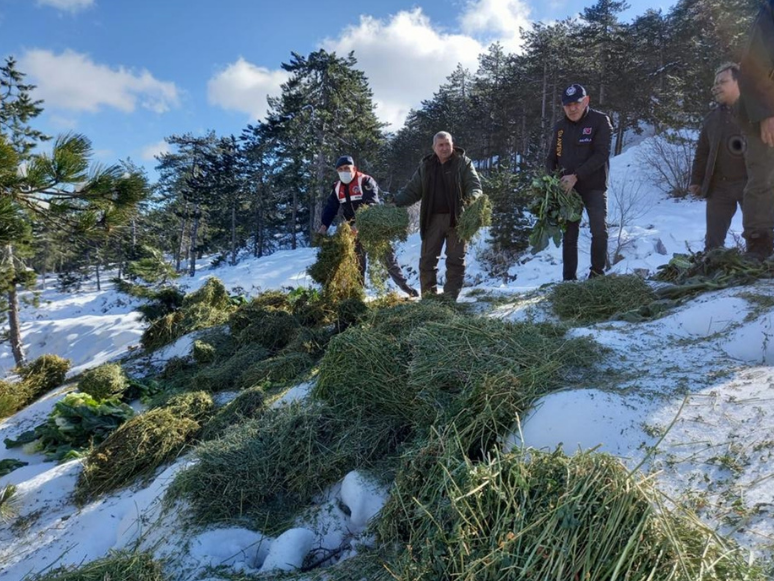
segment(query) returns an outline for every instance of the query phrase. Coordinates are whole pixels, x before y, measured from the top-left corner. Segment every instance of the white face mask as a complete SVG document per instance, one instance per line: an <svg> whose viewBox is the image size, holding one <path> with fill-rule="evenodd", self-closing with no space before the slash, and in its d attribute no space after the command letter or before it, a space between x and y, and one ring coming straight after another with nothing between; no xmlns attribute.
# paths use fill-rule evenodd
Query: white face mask
<svg viewBox="0 0 774 581"><path fill-rule="evenodd" d="M344 184L348 184L352 181L353 177L353 176L352 172L346 171L340 171L339 173L338 171L339 178Z"/></svg>

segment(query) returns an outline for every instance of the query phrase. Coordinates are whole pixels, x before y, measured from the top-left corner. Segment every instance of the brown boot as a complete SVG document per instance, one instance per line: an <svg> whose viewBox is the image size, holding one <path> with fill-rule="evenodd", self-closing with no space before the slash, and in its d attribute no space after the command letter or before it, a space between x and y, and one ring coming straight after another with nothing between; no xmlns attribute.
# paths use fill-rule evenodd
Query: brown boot
<svg viewBox="0 0 774 581"><path fill-rule="evenodd" d="M752 259L762 262L774 254L774 236L769 232L755 232L746 237L746 249L745 256Z"/></svg>

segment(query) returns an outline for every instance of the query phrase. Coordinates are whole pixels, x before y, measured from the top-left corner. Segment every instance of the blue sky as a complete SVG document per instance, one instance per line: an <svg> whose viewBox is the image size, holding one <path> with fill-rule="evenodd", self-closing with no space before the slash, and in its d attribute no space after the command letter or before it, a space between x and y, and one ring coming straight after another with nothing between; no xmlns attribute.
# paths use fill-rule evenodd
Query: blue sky
<svg viewBox="0 0 774 581"><path fill-rule="evenodd" d="M496 39L512 50L518 50L518 28L536 20L554 20L578 14L586 4L561 0L448 0L337 2L326 0L217 0L0 0L0 57L14 56L28 81L38 86L33 96L44 99L45 112L36 121L36 126L51 135L74 130L92 138L99 162L111 163L128 158L150 169L156 164L152 156L164 150L163 138L174 133L200 133L212 128L219 134L237 133L266 113L266 94L277 94L285 76L279 65L290 58L291 51L305 54L322 47L343 54L352 50L372 84L379 117L398 129L410 108L429 98L459 62L475 71L478 54ZM670 0L632 0L625 20L652 8L669 9Z"/></svg>

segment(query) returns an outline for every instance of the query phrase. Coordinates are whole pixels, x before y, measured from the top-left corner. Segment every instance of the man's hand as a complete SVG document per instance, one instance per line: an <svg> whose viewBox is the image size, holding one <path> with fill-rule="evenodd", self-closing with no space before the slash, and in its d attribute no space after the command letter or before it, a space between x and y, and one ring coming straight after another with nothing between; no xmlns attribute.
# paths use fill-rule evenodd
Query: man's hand
<svg viewBox="0 0 774 581"><path fill-rule="evenodd" d="M566 192L570 192L577 182L578 178L575 174L570 174L572 175L567 175L562 177L560 181Z"/></svg>
<svg viewBox="0 0 774 581"><path fill-rule="evenodd" d="M688 186L688 190L689 194L696 196L700 196L701 186L697 184L692 184Z"/></svg>
<svg viewBox="0 0 774 581"><path fill-rule="evenodd" d="M770 147L774 147L774 117L770 117L761 121L761 139L766 145Z"/></svg>
<svg viewBox="0 0 774 581"><path fill-rule="evenodd" d="M324 225L320 225L317 231L317 233L323 235L327 233L328 227Z"/></svg>
<svg viewBox="0 0 774 581"><path fill-rule="evenodd" d="M394 194L387 192L383 192L382 199L385 205L390 205L390 206L395 204L395 199Z"/></svg>
<svg viewBox="0 0 774 581"><path fill-rule="evenodd" d="M354 223L350 224L350 227L353 235L356 237L358 233L358 230L356 226L355 226Z"/></svg>

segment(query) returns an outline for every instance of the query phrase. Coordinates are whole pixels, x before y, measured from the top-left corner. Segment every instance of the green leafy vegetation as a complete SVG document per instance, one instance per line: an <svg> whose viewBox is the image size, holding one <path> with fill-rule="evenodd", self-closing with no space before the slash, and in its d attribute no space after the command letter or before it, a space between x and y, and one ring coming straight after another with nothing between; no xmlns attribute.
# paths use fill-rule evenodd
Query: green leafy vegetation
<svg viewBox="0 0 774 581"><path fill-rule="evenodd" d="M533 254L541 251L546 248L551 240L557 247L560 245L567 222L580 221L582 217L583 205L582 199L575 190L565 191L558 177L549 175L544 175L533 180L531 188L532 200L529 207L530 212L537 218L529 238L529 243Z"/></svg>
<svg viewBox="0 0 774 581"><path fill-rule="evenodd" d="M583 324L594 323L612 319L617 315L637 310L657 300L658 296L651 286L643 279L635 275L611 275L578 282L566 282L555 286L548 295L554 312L560 319Z"/></svg>

